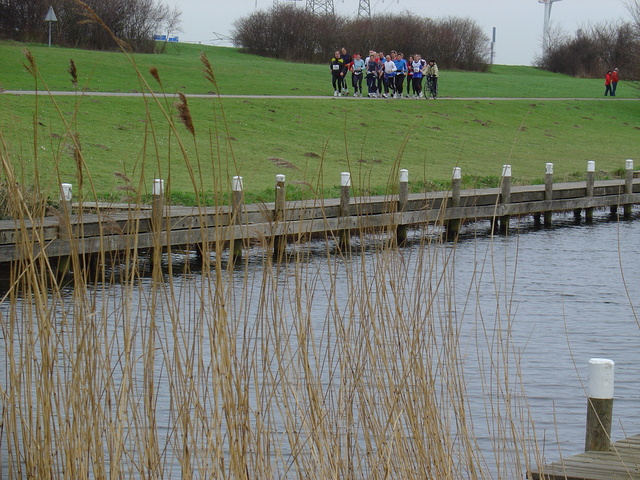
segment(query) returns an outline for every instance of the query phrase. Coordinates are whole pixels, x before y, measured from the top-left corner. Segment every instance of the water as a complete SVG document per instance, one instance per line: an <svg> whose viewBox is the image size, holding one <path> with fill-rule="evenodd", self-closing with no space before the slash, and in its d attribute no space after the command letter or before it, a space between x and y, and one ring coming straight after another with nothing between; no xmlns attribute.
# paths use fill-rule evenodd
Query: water
<svg viewBox="0 0 640 480"><path fill-rule="evenodd" d="M299 248L297 261L266 273L262 249L251 249L247 265L211 281L196 271L165 277L165 283L153 297L152 278L143 278L131 285L94 285L88 289L92 312L103 312L109 322L99 326L95 348L114 377L92 379L103 393L113 381L122 389L126 382L136 398L144 399L148 372L154 373L158 444L170 457L163 460L165 478L183 475L171 435L181 417L176 407L183 399L195 425L220 426L229 421L218 403L221 392L211 392L222 367L246 380L247 391L237 395L251 405L253 425L258 411L272 432L276 471L296 471L287 461L293 449L286 434L287 421L301 416L286 409L298 407L290 390L279 385L282 375L315 379L327 405L341 406L341 367L360 366L367 383L387 379L370 410L375 414L393 390L387 385L404 379L383 371L386 365L351 346L359 338L380 339L370 332L377 326L367 321L367 296L374 298L372 318L401 324L407 311L412 330L390 327L382 338L393 357L387 364L402 373L405 349L415 332L426 337L430 345L418 348L422 362L440 376L435 381L442 387L448 366L441 365L453 331L459 344L460 366L464 371L465 394L480 452L493 478L508 478L510 450L528 448L536 438L539 460L550 461L582 452L585 434L587 365L589 358L604 357L616 361L613 441L640 432L640 417L635 414L640 403L640 327L635 313L640 307L640 255L636 252L640 222L610 222L603 216L593 225L573 225L571 216L554 218L561 227L536 231L528 221L516 224L508 237L490 237L487 223L471 225L457 245L424 244L424 232L412 231L409 246L382 259L378 247L384 239L370 236L364 249L354 237L352 256L326 255L332 246L314 242ZM68 363L81 343L71 326L83 310L69 288L60 299L50 299L61 349L57 373L59 385L74 383ZM203 382L193 389L170 383L171 373L188 364ZM357 433L366 412L355 411L351 423L341 418L325 426L337 434ZM8 383L7 339L12 335L5 326L2 330L0 384L6 391ZM231 313L228 331L214 330L209 320L219 314L221 305ZM222 359L233 338L239 365L225 365ZM143 362L151 336L155 338L155 362L150 367ZM229 438L225 436L223 451L208 454L229 463ZM100 411L109 421L122 420L115 406ZM179 255L174 258L176 270L189 270L189 261ZM423 329L424 318L433 318L434 338ZM268 385L278 398L266 400L259 391ZM0 311L6 326L9 306L3 302ZM194 442L206 442L207 434L194 432ZM194 395L207 415L203 417L191 400ZM418 388L420 379L409 377L408 388ZM140 418L124 426L138 432ZM27 315L28 302L18 304L20 314ZM135 441L125 436L122 441L134 451ZM272 288L278 298L265 298L263 292ZM335 332L338 327L349 331L342 340ZM14 337L30 338L20 327ZM172 308L181 322L168 320ZM342 353L354 356L346 363L339 358ZM2 458L7 459L6 442L2 441ZM129 403L129 410L143 409L135 402ZM136 477L137 464L126 473ZM282 350L275 342L288 339ZM138 452L131 462L142 463ZM364 298L352 299L354 290ZM300 358L308 359L307 372ZM525 437L514 443L510 436ZM366 450L364 439L356 444ZM195 464L195 472L207 465ZM441 402L452 396L443 393Z"/></svg>
<svg viewBox="0 0 640 480"><path fill-rule="evenodd" d="M478 252L489 252L487 261L495 271L496 282L481 283L481 294L497 286L511 302L513 348L521 355L520 368L531 416L535 423L538 437L544 441L546 457L557 460L560 450L564 456L583 452L585 435L587 366L589 358L604 357L615 361L615 396L612 435L614 440L640 432L640 419L635 413L639 404L640 330L636 313L640 306L640 257L637 252L637 240L640 228L637 222L574 226L529 232L525 235L496 240L480 239L475 241L475 248L459 248L457 262L460 272L477 257ZM463 323L471 324L475 321L471 317Z"/></svg>

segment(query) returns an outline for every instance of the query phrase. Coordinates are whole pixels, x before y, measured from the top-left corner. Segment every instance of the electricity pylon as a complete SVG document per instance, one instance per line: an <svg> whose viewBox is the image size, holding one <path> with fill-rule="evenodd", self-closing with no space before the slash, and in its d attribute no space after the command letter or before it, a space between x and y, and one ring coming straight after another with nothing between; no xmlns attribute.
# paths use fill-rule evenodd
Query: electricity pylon
<svg viewBox="0 0 640 480"><path fill-rule="evenodd" d="M367 19L371 17L370 2L370 0L359 0L359 4L357 18L360 19Z"/></svg>
<svg viewBox="0 0 640 480"><path fill-rule="evenodd" d="M306 6L306 10L313 14L324 15L334 15L334 5L333 0L307 0Z"/></svg>

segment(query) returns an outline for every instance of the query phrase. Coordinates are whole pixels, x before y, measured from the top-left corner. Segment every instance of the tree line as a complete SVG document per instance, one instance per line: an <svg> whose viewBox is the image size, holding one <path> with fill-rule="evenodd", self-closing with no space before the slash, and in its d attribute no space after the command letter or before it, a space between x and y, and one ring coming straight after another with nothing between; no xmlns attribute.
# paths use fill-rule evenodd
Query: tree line
<svg viewBox="0 0 640 480"><path fill-rule="evenodd" d="M175 29L180 21L180 11L176 8L172 9L154 0L88 0L81 2L74 0L0 0L0 38L26 42L35 42L46 43L48 38L48 27L44 20L50 6L54 9L57 19L52 25L53 38L56 44L70 47L103 50L113 49L117 47L110 33L97 21L97 17L120 39L133 51L146 52L154 51L155 45L152 35ZM94 16L86 6L93 10Z"/></svg>
<svg viewBox="0 0 640 480"><path fill-rule="evenodd" d="M557 73L562 73L577 77L594 78L603 78L607 71L617 67L621 69L624 80L640 80L640 1L636 0L627 4L629 19L616 22L606 22L588 25L571 34L567 34L560 30L556 30L552 32L548 48L536 62L537 67Z"/></svg>
<svg viewBox="0 0 640 480"><path fill-rule="evenodd" d="M339 15L323 15L313 14L294 5L279 4L266 11L257 11L235 22L232 37L235 45L250 53L292 61L307 62L328 62L337 48L347 47L350 53L361 52L365 55L371 50L388 52L393 49L408 55L418 53L437 60L440 67L451 69L474 70L482 71L487 69L490 55L490 39L473 20L453 17L437 20L417 16L409 13L380 16L368 19L351 20Z"/></svg>

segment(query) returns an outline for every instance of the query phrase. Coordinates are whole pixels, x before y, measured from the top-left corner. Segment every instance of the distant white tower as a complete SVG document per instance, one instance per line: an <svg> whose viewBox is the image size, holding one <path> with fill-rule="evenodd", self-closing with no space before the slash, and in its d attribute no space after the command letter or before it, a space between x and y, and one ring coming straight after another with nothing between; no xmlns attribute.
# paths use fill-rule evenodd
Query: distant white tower
<svg viewBox="0 0 640 480"><path fill-rule="evenodd" d="M539 3L544 4L545 8L544 14L543 35L543 54L546 54L550 39L550 19L552 4L557 1L562 1L560 0L538 0Z"/></svg>

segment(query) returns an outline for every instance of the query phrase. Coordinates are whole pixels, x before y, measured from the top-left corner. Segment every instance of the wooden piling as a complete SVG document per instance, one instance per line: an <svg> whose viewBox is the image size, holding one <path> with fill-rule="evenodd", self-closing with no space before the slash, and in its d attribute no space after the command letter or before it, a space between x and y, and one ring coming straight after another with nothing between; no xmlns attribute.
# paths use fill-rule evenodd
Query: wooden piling
<svg viewBox="0 0 640 480"><path fill-rule="evenodd" d="M545 201L551 202L553 199L553 185L554 181L553 176L553 167L554 167L553 163L546 163L545 178ZM544 212L544 227L550 227L552 223L552 210L548 210Z"/></svg>
<svg viewBox="0 0 640 480"><path fill-rule="evenodd" d="M163 243L161 237L163 231L165 198L164 193L164 180L160 179L154 179L152 189L151 231L153 232L153 246L151 249L150 262L152 270L153 269L160 266L162 257L163 247Z"/></svg>
<svg viewBox="0 0 640 480"><path fill-rule="evenodd" d="M595 161L588 161L587 165L586 182L586 197L593 197L594 190L595 174ZM587 223L593 223L593 216L594 208L589 207L585 209L585 219Z"/></svg>
<svg viewBox="0 0 640 480"><path fill-rule="evenodd" d="M398 203L397 208L399 212L404 212L406 208L408 200L408 184L409 174L407 169L401 169L399 172ZM397 245L402 246L406 244L407 234L407 224L398 224L396 231L396 237Z"/></svg>
<svg viewBox="0 0 640 480"><path fill-rule="evenodd" d="M500 203L504 205L508 205L511 201L511 188L512 184L511 177L511 165L503 165L501 185ZM500 233L504 235L508 234L510 217L509 215L505 215L500 218Z"/></svg>
<svg viewBox="0 0 640 480"><path fill-rule="evenodd" d="M284 223L285 219L286 192L285 179L285 175L281 174L276 175L275 196L274 222L276 231ZM279 263L283 259L286 247L286 235L275 235L273 239L273 252L275 261Z"/></svg>
<svg viewBox="0 0 640 480"><path fill-rule="evenodd" d="M460 207L461 187L461 167L454 167L452 175L451 196L449 206L454 207ZM452 219L447 221L446 226L446 236L447 240L455 240L459 234L461 223L461 219Z"/></svg>
<svg viewBox="0 0 640 480"><path fill-rule="evenodd" d="M341 199L330 199L319 208L316 201L305 201L287 204L285 213L287 231L281 225L274 230L274 215L280 216L280 199L277 214L261 205L244 205L242 191L234 191L235 207L172 207L170 211L164 204L164 195L155 195L151 206L83 204L84 216L73 215L70 225L67 220L70 204L60 203L59 222L49 222L45 227L47 246L43 254L64 266L64 256L72 256L74 270L81 272L90 256L104 263L105 255L115 255L129 248L136 248L151 253L155 247L158 260L170 245L203 245L210 248L212 243L222 246L222 242L238 253L252 239L268 239L270 255L273 236L295 230L296 234L335 234L337 244L340 231L343 241L347 244L349 232L358 229L383 229L391 235L397 234L390 226L439 223L448 228L451 237L457 229L454 220L462 222L466 219L491 219L496 229L502 217L541 213L564 212L582 208L609 208L617 205L640 204L640 195L637 191L640 182L638 178L602 181L593 186L593 197L586 198L585 182L553 184L550 170L543 185L510 187L508 176L500 188L461 190L458 207L457 177L452 183L452 191L409 194L403 214L398 216L398 208L405 204L405 193L393 199L390 206L388 195L358 199L358 212L350 208L350 176L343 187ZM0 263L8 263L23 259L28 254L16 246L15 223L4 220L0 226ZM105 217L101 211L89 214L89 209L102 210L117 210ZM27 228L36 228L30 222Z"/></svg>
<svg viewBox="0 0 640 480"><path fill-rule="evenodd" d="M242 214L244 209L243 188L243 178L240 176L234 176L232 180L232 224L237 225L242 225ZM242 259L242 238L232 238L231 243L231 260L234 264Z"/></svg>
<svg viewBox="0 0 640 480"><path fill-rule="evenodd" d="M588 365L587 413L585 443L585 451L606 451L610 450L613 406L614 378L614 362L608 359L598 358L591 358Z"/></svg>
<svg viewBox="0 0 640 480"><path fill-rule="evenodd" d="M350 172L341 172L341 190L339 211L338 216L343 218L343 222L347 222L350 215L350 197L351 177ZM339 230L339 246L341 249L348 248L350 244L350 228L344 228Z"/></svg>
<svg viewBox="0 0 640 480"><path fill-rule="evenodd" d="M625 163L625 194L633 194L633 189L634 163L632 159L627 159ZM624 219L627 220L631 218L632 212L632 204L625 203L623 208L624 214Z"/></svg>
<svg viewBox="0 0 640 480"><path fill-rule="evenodd" d="M59 207L60 219L58 234L59 238L70 240L71 238L71 231L70 218L72 210L71 201L72 203L72 184L68 183L62 183L60 186ZM56 273L57 280L61 280L68 274L71 267L71 258L69 255L59 256L57 264Z"/></svg>

